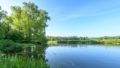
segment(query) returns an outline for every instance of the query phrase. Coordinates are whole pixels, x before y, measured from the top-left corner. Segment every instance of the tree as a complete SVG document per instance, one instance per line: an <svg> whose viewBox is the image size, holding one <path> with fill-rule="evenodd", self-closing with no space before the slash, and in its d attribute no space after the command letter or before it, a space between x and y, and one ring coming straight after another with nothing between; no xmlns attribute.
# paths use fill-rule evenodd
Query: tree
<svg viewBox="0 0 120 68"><path fill-rule="evenodd" d="M42 43L41 39L42 39L44 38L45 40L45 27L47 26L46 23L48 19L49 21L50 17L49 18L48 14L45 10L39 9L38 9L37 5L34 5L36 4L30 2L28 3L24 2L23 5L23 7L17 6L12 6L12 13L11 17L13 22L12 25L13 23L14 30L16 30L22 33L25 39L30 42L34 40L38 41Z"/></svg>
<svg viewBox="0 0 120 68"><path fill-rule="evenodd" d="M36 39L38 43L38 41L40 42L44 42L45 44L46 39L45 32L45 28L47 25L46 24L47 20L50 20L50 17L49 17L47 12L44 10L39 10L38 15L35 19L35 21L36 21L34 25L34 29L35 29L33 33L34 34L33 38L35 41ZM38 39L38 38L39 38L40 39Z"/></svg>
<svg viewBox="0 0 120 68"><path fill-rule="evenodd" d="M13 6L12 9L12 13L11 17L13 22L12 21L13 29L14 29L20 32L21 32L22 28L21 13L22 12L21 7L17 6Z"/></svg>
<svg viewBox="0 0 120 68"><path fill-rule="evenodd" d="M3 39L5 37L4 33L5 35L4 28L3 24L6 17L6 13L8 12L2 10L0 6L0 39Z"/></svg>

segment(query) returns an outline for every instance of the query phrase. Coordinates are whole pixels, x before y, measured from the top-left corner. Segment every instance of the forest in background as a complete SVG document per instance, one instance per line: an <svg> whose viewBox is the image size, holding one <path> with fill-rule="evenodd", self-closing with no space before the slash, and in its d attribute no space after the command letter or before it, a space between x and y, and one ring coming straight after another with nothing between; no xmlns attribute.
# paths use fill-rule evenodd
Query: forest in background
<svg viewBox="0 0 120 68"><path fill-rule="evenodd" d="M48 39L48 44L52 44L63 43L76 44L111 44L120 45L120 36L116 36L110 37L111 36L97 37L90 38L88 37L79 37L75 36L65 37L55 36L57 37L53 36L49 36L47 37Z"/></svg>

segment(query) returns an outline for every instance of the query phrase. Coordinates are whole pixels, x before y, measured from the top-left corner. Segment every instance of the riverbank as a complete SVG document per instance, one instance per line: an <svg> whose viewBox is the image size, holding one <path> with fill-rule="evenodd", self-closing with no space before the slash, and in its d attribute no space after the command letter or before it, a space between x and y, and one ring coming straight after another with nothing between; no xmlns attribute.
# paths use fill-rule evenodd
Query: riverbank
<svg viewBox="0 0 120 68"><path fill-rule="evenodd" d="M94 44L107 45L120 45L120 44L119 40L118 42L115 42L107 40L103 41L104 40L100 40L98 41L88 41L90 42L86 41L50 41L46 44L51 45L53 45L62 44L60 43L65 44Z"/></svg>
<svg viewBox="0 0 120 68"><path fill-rule="evenodd" d="M49 64L48 66L47 61L45 58L45 50L47 46L48 45L44 46L40 45L41 44L26 43L22 43L14 42L10 40L0 40L0 68L49 68Z"/></svg>
<svg viewBox="0 0 120 68"><path fill-rule="evenodd" d="M110 45L120 45L120 38L118 37L107 37L109 38L104 37L100 38L102 37L98 38L87 38L81 37L83 38L75 37L50 37L52 38L48 38L48 44L50 45L51 44L55 44L53 45L61 43L70 44L97 44Z"/></svg>
<svg viewBox="0 0 120 68"><path fill-rule="evenodd" d="M47 64L44 60L40 59L35 59L23 57L15 56L9 56L5 57L0 57L0 68L49 68L49 64L48 66Z"/></svg>

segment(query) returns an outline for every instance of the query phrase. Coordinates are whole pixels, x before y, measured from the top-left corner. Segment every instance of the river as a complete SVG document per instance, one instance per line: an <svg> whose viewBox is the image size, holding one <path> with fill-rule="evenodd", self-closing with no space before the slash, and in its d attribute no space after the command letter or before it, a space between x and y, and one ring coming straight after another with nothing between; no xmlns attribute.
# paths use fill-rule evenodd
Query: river
<svg viewBox="0 0 120 68"><path fill-rule="evenodd" d="M45 57L48 61L48 65L49 64L51 68L120 68L120 46L110 45L88 45L72 44L59 44L56 46L51 46L47 48L45 52L46 54L45 53Z"/></svg>

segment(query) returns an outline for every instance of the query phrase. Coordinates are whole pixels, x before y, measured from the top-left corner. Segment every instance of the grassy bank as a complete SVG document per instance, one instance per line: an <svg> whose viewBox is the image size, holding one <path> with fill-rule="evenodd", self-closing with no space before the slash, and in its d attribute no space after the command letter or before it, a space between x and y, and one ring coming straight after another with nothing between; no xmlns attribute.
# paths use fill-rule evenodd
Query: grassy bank
<svg viewBox="0 0 120 68"><path fill-rule="evenodd" d="M46 59L45 58L45 50L46 46L42 46L37 44L29 43L21 43L15 42L11 40L0 40L0 68L49 68L49 64L48 66Z"/></svg>
<svg viewBox="0 0 120 68"><path fill-rule="evenodd" d="M58 44L58 41L56 40L52 41L50 40L46 42L48 43L46 44L50 45L54 45Z"/></svg>
<svg viewBox="0 0 120 68"><path fill-rule="evenodd" d="M11 56L7 57L0 57L0 68L49 68L49 67L45 61L41 59L34 59L21 57Z"/></svg>

